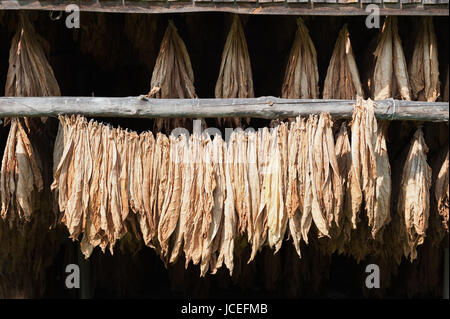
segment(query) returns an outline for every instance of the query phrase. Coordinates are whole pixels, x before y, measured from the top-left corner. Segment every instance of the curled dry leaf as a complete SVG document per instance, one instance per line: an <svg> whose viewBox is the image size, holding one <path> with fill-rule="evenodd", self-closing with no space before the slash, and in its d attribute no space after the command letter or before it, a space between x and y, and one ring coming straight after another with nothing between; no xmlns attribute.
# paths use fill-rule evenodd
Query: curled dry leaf
<svg viewBox="0 0 450 319"><path fill-rule="evenodd" d="M416 247L424 242L429 221L430 196L429 192L431 185L431 169L427 163L427 155L428 151L421 128L419 128L414 135L403 170L400 194L398 204L398 212L403 218L403 232L405 237L403 243L405 256L410 257L411 261L417 258L417 254Z"/></svg>

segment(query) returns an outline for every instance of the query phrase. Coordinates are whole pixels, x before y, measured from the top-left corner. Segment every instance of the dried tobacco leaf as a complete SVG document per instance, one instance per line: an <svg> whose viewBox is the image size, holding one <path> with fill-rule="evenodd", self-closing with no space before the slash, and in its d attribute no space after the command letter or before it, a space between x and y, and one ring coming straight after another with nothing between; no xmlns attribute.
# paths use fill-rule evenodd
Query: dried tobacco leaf
<svg viewBox="0 0 450 319"><path fill-rule="evenodd" d="M356 178L356 172L352 160L351 147L347 129L347 123L343 122L337 135L336 140L336 155L340 174L342 178L342 182L344 193L343 215L338 223L341 227L343 235L342 243L350 241L351 235L351 228L356 229L356 223L362 202L362 193L359 182Z"/></svg>
<svg viewBox="0 0 450 319"><path fill-rule="evenodd" d="M178 139L170 135L170 154L168 178L169 187L167 189L158 227L158 240L164 256L168 253L169 240L177 225L181 207L182 180L183 166L181 162L183 158L184 154L186 140L184 135Z"/></svg>
<svg viewBox="0 0 450 319"><path fill-rule="evenodd" d="M374 104L371 100L365 101L359 100L355 107L351 126L352 138L351 146L352 162L355 173L355 179L359 184L364 196L365 208L368 219L368 224L371 229L372 238L375 238L381 229L390 222L390 204L391 186L390 167L385 138L387 128L385 123L379 127L374 113ZM353 227L356 228L356 215L352 220Z"/></svg>
<svg viewBox="0 0 450 319"><path fill-rule="evenodd" d="M211 221L205 242L203 246L201 266L201 276L204 276L210 268L214 273L217 263L217 255L220 245L223 240L222 233L224 222L224 205L226 192L225 173L225 158L226 144L219 135L216 135L213 140L211 157L216 185L213 196L214 200L214 204L212 208L211 217Z"/></svg>
<svg viewBox="0 0 450 319"><path fill-rule="evenodd" d="M276 251L278 251L281 245L283 239L284 231L287 219L284 203L283 182L282 159L280 144L282 144L281 138L281 128L277 127L271 132L270 158L270 162L266 169L264 181L265 195L265 203L267 210L268 238L267 236L268 243L271 248L275 247Z"/></svg>
<svg viewBox="0 0 450 319"><path fill-rule="evenodd" d="M296 33L294 42L291 49L282 87L282 98L301 99L313 99L319 97L317 54L313 43L309 35L309 31L304 23L302 18L298 18L297 21L298 28Z"/></svg>
<svg viewBox="0 0 450 319"><path fill-rule="evenodd" d="M2 191L2 210L1 214L4 219L7 215L13 220L30 220L33 210L37 210L37 206L33 209L32 199L33 191L42 192L44 183L42 158L46 158L32 144L36 129L42 129L42 124L39 119L25 118L13 118L10 133L18 136L9 136L7 142L15 145L7 144L5 148L8 152L3 156L0 182ZM5 96L60 96L60 91L52 69L46 57L45 51L48 50L48 44L34 30L33 26L25 15L20 15L17 31L13 38L10 50L9 65L5 88ZM41 118L44 123L46 118Z"/></svg>
<svg viewBox="0 0 450 319"><path fill-rule="evenodd" d="M266 127L258 131L257 142L258 147L257 152L257 158L259 177L259 186L260 192L258 210L253 224L254 228L252 243L252 250L250 258L248 262L250 263L255 257L257 252L261 249L265 242L267 237L267 232L268 228L267 219L266 194L267 192L265 179L270 177L265 173L267 172L270 160L271 135L267 127Z"/></svg>
<svg viewBox="0 0 450 319"><path fill-rule="evenodd" d="M398 34L397 17L389 16L386 19L380 33L377 46L374 55L374 60L375 66L372 78L369 83L369 88L374 100L381 100L389 98L399 98L407 100L411 100L410 91L410 87L406 63L402 47L401 40Z"/></svg>
<svg viewBox="0 0 450 319"><path fill-rule="evenodd" d="M197 98L194 86L194 75L191 63L185 44L179 35L175 26L172 20L170 20L164 35L154 69L152 74L150 91L147 96L151 98L169 99L182 98ZM156 119L155 123L157 131L161 131L164 128L168 132L174 128L186 126L186 119L178 119Z"/></svg>
<svg viewBox="0 0 450 319"><path fill-rule="evenodd" d="M419 33L415 44L412 59L409 66L409 71L411 82L411 88L414 99L422 101L435 102L440 95L439 69L438 52L437 50L438 46L433 24L433 17L422 17L420 24Z"/></svg>
<svg viewBox="0 0 450 319"><path fill-rule="evenodd" d="M254 96L252 73L249 55L246 40L240 19L238 15L234 14L232 19L233 19L226 41L223 51L219 74L215 87L215 98L253 98ZM240 118L233 118L232 122L236 127L240 126ZM248 118L246 122L250 122Z"/></svg>
<svg viewBox="0 0 450 319"><path fill-rule="evenodd" d="M410 257L411 261L417 258L416 246L423 244L428 226L430 199L429 191L431 186L431 169L427 163L427 158L428 148L425 142L422 130L420 127L414 135L403 171L400 194L398 204L398 210L403 218L403 222L404 230L402 231L404 238L403 246L405 256Z"/></svg>
<svg viewBox="0 0 450 319"><path fill-rule="evenodd" d="M292 237L297 254L301 257L300 249L301 231L301 217L300 208L302 204L300 198L304 194L300 195L299 194L300 185L303 185L303 175L300 175L302 171L299 166L302 161L302 155L300 148L302 141L302 128L305 126L304 119L297 117L296 121L291 123L288 139L288 169L287 176L288 174L286 201L286 209L289 220L288 222L290 234Z"/></svg>
<svg viewBox="0 0 450 319"><path fill-rule="evenodd" d="M347 24L345 24L338 36L330 62L324 84L323 95L323 99L354 99L356 96L363 97L363 93L358 70L356 64L350 40Z"/></svg>
<svg viewBox="0 0 450 319"><path fill-rule="evenodd" d="M233 274L234 262L234 257L233 253L234 249L234 244L237 228L237 218L234 203L234 194L233 187L234 179L233 174L234 148L231 141L235 140L235 133L233 133L230 138L226 154L224 154L225 162L224 169L225 167L225 193L226 191L224 206L224 222L222 230L222 240L219 246L219 254L216 266L212 273L215 273L220 266L224 263L229 270L230 276Z"/></svg>
<svg viewBox="0 0 450 319"><path fill-rule="evenodd" d="M15 118L5 119L5 123L11 122L9 133L2 160L0 179L1 216L0 223L0 238L2 242L0 250L0 298L39 298L44 294L45 284L45 269L51 264L59 249L61 235L60 228L55 226L56 218L51 193L47 190L50 182L46 176L51 176L51 154L47 148L52 142L50 138L54 133L52 123L42 124L47 118ZM5 96L60 96L60 90L52 69L47 59L49 48L48 43L36 33L29 19L30 15L22 13L14 17L14 24L17 24L17 31L13 37L10 49L9 64L5 88Z"/></svg>

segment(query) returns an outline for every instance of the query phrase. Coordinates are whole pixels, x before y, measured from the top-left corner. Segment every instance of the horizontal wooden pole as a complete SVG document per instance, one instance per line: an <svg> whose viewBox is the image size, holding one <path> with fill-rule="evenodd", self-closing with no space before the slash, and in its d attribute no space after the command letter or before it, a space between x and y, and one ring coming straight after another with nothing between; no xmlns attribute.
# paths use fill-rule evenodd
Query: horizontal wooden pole
<svg viewBox="0 0 450 319"><path fill-rule="evenodd" d="M90 0L60 0L58 1L46 0L39 1L35 0L0 0L0 10L30 10L65 11L66 6L70 4L77 4L81 11L90 12L131 13L175 13L198 12L228 12L241 14L302 15L329 15L344 16L367 15L365 8L369 3L360 4L360 3L341 4L333 3L317 3L301 2L297 3L287 2L265 2L261 3L251 2L238 2L228 1L224 2L212 1L133 1L111 0L104 1ZM399 3L391 4L380 4L380 15L404 15L417 16L422 15L445 16L449 16L449 8L448 4L434 4L426 5L420 3L414 4L404 4L401 8Z"/></svg>
<svg viewBox="0 0 450 319"><path fill-rule="evenodd" d="M36 117L45 116L56 117L61 114L79 114L91 117L118 117L141 118L173 118L177 117L196 118L239 117L248 117L270 119L294 117L300 115L317 114L321 112L328 112L335 118L348 118L352 116L355 100L306 100L284 99L272 97L263 97L247 99L148 99L141 96L138 97L0 97L0 117ZM375 112L377 118L388 120L408 120L442 122L449 122L449 102L443 102L434 103L415 101L403 101L390 99L376 101L377 106Z"/></svg>

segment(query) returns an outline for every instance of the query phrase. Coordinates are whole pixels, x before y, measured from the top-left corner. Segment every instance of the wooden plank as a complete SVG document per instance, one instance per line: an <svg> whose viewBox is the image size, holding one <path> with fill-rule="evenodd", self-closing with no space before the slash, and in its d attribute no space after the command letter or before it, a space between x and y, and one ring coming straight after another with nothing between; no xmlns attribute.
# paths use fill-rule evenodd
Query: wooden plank
<svg viewBox="0 0 450 319"><path fill-rule="evenodd" d="M306 4L310 1L308 0L287 0L287 3L293 3L302 4ZM262 0L258 0L260 1Z"/></svg>
<svg viewBox="0 0 450 319"><path fill-rule="evenodd" d="M40 1L34 0L23 0L19 2L14 0L0 0L0 10L47 10L64 11L68 4L77 4L81 11L90 12L131 13L175 13L198 12L228 12L242 14L293 15L319 15L342 16L356 16L367 15L364 7L351 6L331 3L323 3L312 8L308 5L300 5L288 3L250 3L220 2L182 2L178 1L170 2L139 1L127 2L123 5L121 0L114 0L102 1L99 3L95 0L62 0L58 1L44 0ZM448 4L441 4L427 5L425 9L422 4L414 4L407 7L400 8L380 7L380 15L387 15L426 16L449 16L449 8ZM380 0L369 0L372 1L382 2Z"/></svg>
<svg viewBox="0 0 450 319"><path fill-rule="evenodd" d="M317 114L321 112L328 112L333 116L339 118L347 118L351 117L355 100L305 100L283 99L272 97L265 97L245 99L148 99L141 97L126 97L120 98L98 97L0 97L0 117L35 117L48 116L55 117L61 114L80 114L93 117L163 118L185 117L189 118L242 117L249 117L270 119L294 117L300 115ZM387 100L377 101L376 114L377 118L391 120L449 121L449 102L432 103L415 101L400 101L391 99Z"/></svg>
<svg viewBox="0 0 450 319"><path fill-rule="evenodd" d="M421 0L401 0L401 3L405 4L409 4L420 3L423 1Z"/></svg>

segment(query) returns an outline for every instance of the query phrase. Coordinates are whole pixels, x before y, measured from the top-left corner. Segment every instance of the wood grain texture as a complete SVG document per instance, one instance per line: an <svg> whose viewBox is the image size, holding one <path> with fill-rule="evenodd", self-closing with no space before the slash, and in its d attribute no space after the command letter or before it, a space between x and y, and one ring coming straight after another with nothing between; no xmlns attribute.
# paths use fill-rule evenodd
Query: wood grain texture
<svg viewBox="0 0 450 319"><path fill-rule="evenodd" d="M382 0L359 0L364 4L361 8L358 3L350 0L346 3L327 3L329 0L313 0L309 5L302 0L296 3L285 0L280 2L273 0L266 2L266 0L238 2L234 0L210 1L199 1L195 0L185 1L135 1L109 0L102 1L92 0L62 0L58 1L44 0L40 1L32 0L0 0L0 10L60 10L64 11L68 4L75 4L79 6L81 11L92 12L131 13L171 13L194 12L228 12L242 14L269 14L292 15L320 15L351 16L366 15L365 6L371 3L381 4ZM380 7L380 15L439 16L449 16L449 10L448 1L442 0L429 0L425 7L420 3L408 4L408 6Z"/></svg>
<svg viewBox="0 0 450 319"><path fill-rule="evenodd" d="M0 117L31 117L50 116L55 117L61 114L81 114L86 116L99 117L158 118L162 117L167 118L181 117L194 118L237 117L249 117L270 119L294 117L300 115L317 114L321 112L329 112L333 117L342 118L347 118L351 117L355 100L305 100L283 99L272 97L264 97L244 99L148 99L141 97L125 97L121 98L97 97L0 97ZM389 120L413 120L449 122L449 102L432 103L415 101L402 101L389 99L389 100L376 101L377 105L375 110L377 118Z"/></svg>

